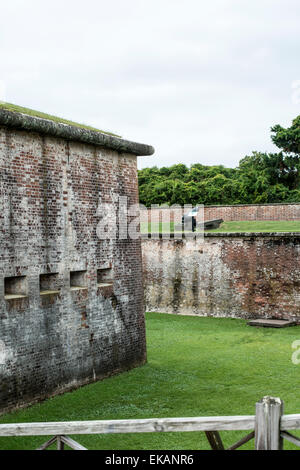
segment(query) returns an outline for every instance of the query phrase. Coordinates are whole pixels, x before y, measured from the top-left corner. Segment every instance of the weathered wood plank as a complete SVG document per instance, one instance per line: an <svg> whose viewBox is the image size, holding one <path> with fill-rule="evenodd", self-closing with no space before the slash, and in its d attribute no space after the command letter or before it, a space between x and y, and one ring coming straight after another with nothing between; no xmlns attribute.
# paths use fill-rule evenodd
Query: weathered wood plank
<svg viewBox="0 0 300 470"><path fill-rule="evenodd" d="M39 451L43 451L50 447L53 444L57 441L57 436L56 436L52 438L45 443L37 449L35 450Z"/></svg>
<svg viewBox="0 0 300 470"><path fill-rule="evenodd" d="M64 444L68 445L71 449L79 451L86 451L87 449L77 442L68 436L61 436L61 440Z"/></svg>
<svg viewBox="0 0 300 470"><path fill-rule="evenodd" d="M64 449L64 440L63 442L62 436L57 436L57 450L59 451L63 451Z"/></svg>
<svg viewBox="0 0 300 470"><path fill-rule="evenodd" d="M288 432L286 431L281 432L281 434L282 438L287 440L297 446L300 447L300 439L298 437L294 436Z"/></svg>
<svg viewBox="0 0 300 470"><path fill-rule="evenodd" d="M300 414L293 414L289 415L286 415L282 416L281 421L281 430L285 431L286 430L295 430L300 429Z"/></svg>
<svg viewBox="0 0 300 470"><path fill-rule="evenodd" d="M103 421L38 423L0 424L0 436L22 436L45 435L51 435L94 434L129 433L168 432L214 431L239 430L250 430L254 428L255 422L255 416L225 416L223 417L203 417L181 418L165 418L151 419L129 420L119 420Z"/></svg>
<svg viewBox="0 0 300 470"><path fill-rule="evenodd" d="M219 432L215 431L211 431L209 432L205 432L207 438L209 442L212 449L213 450L225 450L224 447L222 440L220 436Z"/></svg>
<svg viewBox="0 0 300 470"><path fill-rule="evenodd" d="M255 431L253 431L253 432L249 434L231 446L227 449L228 451L235 450L238 448L242 446L249 441L255 437Z"/></svg>
<svg viewBox="0 0 300 470"><path fill-rule="evenodd" d="M278 398L269 397L265 397L256 404L255 436L255 450L281 450L283 447L283 440L280 435L280 422L283 411L283 402Z"/></svg>

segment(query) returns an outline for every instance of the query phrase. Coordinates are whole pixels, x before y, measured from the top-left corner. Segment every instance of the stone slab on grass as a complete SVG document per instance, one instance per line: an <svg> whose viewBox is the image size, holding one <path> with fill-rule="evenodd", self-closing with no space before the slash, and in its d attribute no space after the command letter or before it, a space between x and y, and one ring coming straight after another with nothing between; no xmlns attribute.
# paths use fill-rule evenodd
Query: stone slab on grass
<svg viewBox="0 0 300 470"><path fill-rule="evenodd" d="M248 322L248 326L264 327L279 328L283 328L292 326L296 326L297 322L290 320L285 320L265 319L255 319L257 320L252 320Z"/></svg>

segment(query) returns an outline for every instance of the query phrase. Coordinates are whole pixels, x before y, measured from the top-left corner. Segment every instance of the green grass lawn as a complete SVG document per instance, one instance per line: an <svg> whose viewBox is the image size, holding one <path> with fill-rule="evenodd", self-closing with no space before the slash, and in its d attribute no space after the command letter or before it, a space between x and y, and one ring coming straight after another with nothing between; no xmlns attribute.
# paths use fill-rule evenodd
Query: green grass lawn
<svg viewBox="0 0 300 470"><path fill-rule="evenodd" d="M188 317L162 314L147 314L148 363L144 366L49 400L21 411L2 416L0 423L117 419L235 415L255 414L255 402L265 395L278 396L284 400L286 413L300 413L300 366L293 365L291 358L293 351L291 345L294 340L300 339L300 327L281 329L250 328L244 320ZM75 436L76 440L89 449L119 450L128 449L148 449L152 450L167 449L209 449L204 433L191 433L170 433ZM35 449L48 439L43 437L0 438L0 449ZM227 447L248 432L222 432L221 434ZM253 449L252 440L243 448ZM287 441L284 448L294 448Z"/></svg>
<svg viewBox="0 0 300 470"><path fill-rule="evenodd" d="M73 126L78 127L97 132L103 133L114 136L118 136L110 132L103 131L85 124L82 124L51 115L38 111L23 107L13 104L4 102L0 102L0 110L3 109L10 111L15 112L26 114L32 116L50 120L58 123L62 123Z"/></svg>
<svg viewBox="0 0 300 470"><path fill-rule="evenodd" d="M174 222L166 223L161 223L163 222L153 224L145 222L141 222L140 227L141 233L163 233L174 232Z"/></svg>
<svg viewBox="0 0 300 470"><path fill-rule="evenodd" d="M222 223L218 229L207 231L210 233L235 232L300 232L300 221L230 221ZM174 232L174 224L172 221L170 224L166 223L152 224L152 233L163 233ZM141 233L151 233L151 224L146 222L141 222Z"/></svg>
<svg viewBox="0 0 300 470"><path fill-rule="evenodd" d="M218 233L223 232L300 232L300 221L232 221L228 222L225 222L217 229L209 231Z"/></svg>

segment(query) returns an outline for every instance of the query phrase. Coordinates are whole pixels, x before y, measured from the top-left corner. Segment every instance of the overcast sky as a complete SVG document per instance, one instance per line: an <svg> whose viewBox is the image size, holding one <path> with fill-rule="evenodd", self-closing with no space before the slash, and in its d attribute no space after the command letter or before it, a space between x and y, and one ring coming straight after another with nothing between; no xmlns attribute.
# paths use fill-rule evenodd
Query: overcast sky
<svg viewBox="0 0 300 470"><path fill-rule="evenodd" d="M115 132L127 139L153 145L157 151L153 157L140 157L139 166L167 166L178 163L222 164L229 167L236 167L240 159L254 150L277 151L270 140L270 126L279 123L287 127L300 112L300 0L84 0L53 0L46 2L39 0L11 0L1 3L0 28L0 93L6 101L39 110Z"/></svg>

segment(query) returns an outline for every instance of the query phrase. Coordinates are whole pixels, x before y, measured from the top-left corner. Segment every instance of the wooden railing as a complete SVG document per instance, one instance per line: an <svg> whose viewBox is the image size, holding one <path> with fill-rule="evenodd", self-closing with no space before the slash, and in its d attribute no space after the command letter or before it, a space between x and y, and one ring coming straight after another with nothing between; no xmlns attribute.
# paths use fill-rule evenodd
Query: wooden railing
<svg viewBox="0 0 300 470"><path fill-rule="evenodd" d="M45 450L56 442L58 450L64 450L65 445L75 450L88 450L68 436L73 435L140 433L167 432L187 432L204 431L212 449L217 450L225 450L219 431L229 431L252 430L246 436L231 446L226 450L235 450L255 437L255 450L283 450L283 440L285 439L300 447L300 439L288 432L292 430L300 429L300 414L294 415L283 415L283 403L279 398L265 397L256 404L256 415L250 416L171 418L101 421L41 423L0 424L0 437L9 436L54 436L36 450Z"/></svg>

